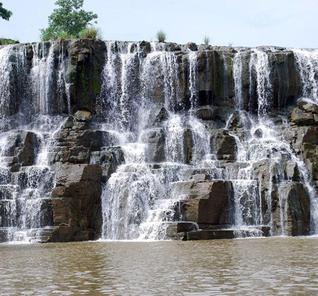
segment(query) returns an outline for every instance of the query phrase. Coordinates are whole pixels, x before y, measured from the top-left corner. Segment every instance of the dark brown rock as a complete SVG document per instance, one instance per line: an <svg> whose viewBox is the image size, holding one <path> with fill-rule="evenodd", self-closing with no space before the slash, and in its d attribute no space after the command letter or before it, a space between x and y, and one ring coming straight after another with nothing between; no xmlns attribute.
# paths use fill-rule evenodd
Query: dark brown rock
<svg viewBox="0 0 318 296"><path fill-rule="evenodd" d="M303 137L303 143L315 145L318 145L318 127L311 127L309 128L308 128Z"/></svg>
<svg viewBox="0 0 318 296"><path fill-rule="evenodd" d="M56 186L52 193L51 203L53 214L53 225L58 227L52 235L49 241L66 241L83 240L96 239L100 236L102 223L101 204L100 200L102 185L101 181L102 175L102 168L98 165L87 165L83 164L75 165L65 165L59 165L56 169Z"/></svg>
<svg viewBox="0 0 318 296"><path fill-rule="evenodd" d="M308 193L306 189L302 183L288 182L280 185L279 189L273 191L272 194L273 202L272 200L273 222L273 233L280 235L284 227L285 235L305 235L309 234L310 230L310 198ZM285 213L283 217L281 217L281 212ZM283 202L278 201L281 198L283 198ZM281 223L283 220L283 226Z"/></svg>
<svg viewBox="0 0 318 296"><path fill-rule="evenodd" d="M70 92L72 111L80 110L86 110L91 112L95 112L95 107L96 99L101 89L101 80L105 55L105 44L103 41L90 39L81 39L75 41L70 44L69 52L70 56L70 63L68 71L69 79L71 83Z"/></svg>
<svg viewBox="0 0 318 296"><path fill-rule="evenodd" d="M203 224L216 225L231 224L230 214L231 208L231 202L233 191L232 183L228 181L192 182L181 182L175 183L174 189L176 193L189 198L179 202L177 208L180 209L180 215L184 221L192 221L198 223L199 225Z"/></svg>
<svg viewBox="0 0 318 296"><path fill-rule="evenodd" d="M219 130L221 131L217 131L216 135L213 137L211 143L212 147L212 151L215 151L216 155L217 155L218 159L223 160L234 161L236 160L237 152L237 144L235 138L229 134L228 133L228 132L224 130Z"/></svg>
<svg viewBox="0 0 318 296"><path fill-rule="evenodd" d="M41 140L35 133L28 131L17 131L12 133L11 133L8 139L3 155L11 158L7 158L10 159L9 165L12 169L14 171L18 170L20 166L29 166L34 165L39 151L40 150Z"/></svg>

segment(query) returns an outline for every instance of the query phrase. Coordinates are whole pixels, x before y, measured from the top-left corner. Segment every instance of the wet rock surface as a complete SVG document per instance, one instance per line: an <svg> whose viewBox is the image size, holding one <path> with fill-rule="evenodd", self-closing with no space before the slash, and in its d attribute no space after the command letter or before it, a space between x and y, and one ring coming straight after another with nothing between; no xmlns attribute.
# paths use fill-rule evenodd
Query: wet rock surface
<svg viewBox="0 0 318 296"><path fill-rule="evenodd" d="M7 157L8 164L13 171L17 171L21 166L30 166L35 164L36 158L39 152L41 140L38 135L32 132L22 131L17 131L9 135L6 145L4 148L3 156Z"/></svg>
<svg viewBox="0 0 318 296"><path fill-rule="evenodd" d="M13 46L1 51L0 65L5 83L0 80L0 114L3 119L0 129L4 134L0 156L0 241L11 240L9 228L31 230L29 236L43 242L69 241L105 238L125 239L138 238L211 239L266 235L306 235L312 233L313 203L317 197L315 192L318 182L318 112L315 61L300 52L281 48L241 48L201 46L191 43L180 45L174 43L124 42L105 42L98 40L75 40Z"/></svg>
<svg viewBox="0 0 318 296"><path fill-rule="evenodd" d="M176 194L181 194L186 199L179 202L176 207L180 211L179 214L184 221L191 221L196 222L200 227L204 224L211 225L220 225L231 224L231 204L233 200L233 190L232 183L228 181L213 181L207 182L187 181L174 184L173 190L177 191Z"/></svg>
<svg viewBox="0 0 318 296"><path fill-rule="evenodd" d="M102 170L99 165L79 164L61 164L56 169L56 187L53 189L51 203L53 215L53 225L58 226L49 239L50 242L61 241L87 240L96 239L100 236L102 222L100 198L101 192L101 186Z"/></svg>

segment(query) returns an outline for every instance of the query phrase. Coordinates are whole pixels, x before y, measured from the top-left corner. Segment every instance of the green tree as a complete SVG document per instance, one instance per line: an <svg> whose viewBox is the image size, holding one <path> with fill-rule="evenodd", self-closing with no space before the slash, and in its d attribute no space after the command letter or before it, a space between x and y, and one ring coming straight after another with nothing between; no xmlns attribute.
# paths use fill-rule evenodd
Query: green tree
<svg viewBox="0 0 318 296"><path fill-rule="evenodd" d="M97 19L97 15L90 11L86 11L82 9L84 0L58 0L54 3L57 7L52 13L49 17L49 21L47 29L41 29L41 39L45 41L45 40L49 40L61 38L78 38L81 31L88 27L93 20Z"/></svg>
<svg viewBox="0 0 318 296"><path fill-rule="evenodd" d="M2 2L0 2L0 17L5 20L9 20L10 16L11 18L12 12L4 8Z"/></svg>

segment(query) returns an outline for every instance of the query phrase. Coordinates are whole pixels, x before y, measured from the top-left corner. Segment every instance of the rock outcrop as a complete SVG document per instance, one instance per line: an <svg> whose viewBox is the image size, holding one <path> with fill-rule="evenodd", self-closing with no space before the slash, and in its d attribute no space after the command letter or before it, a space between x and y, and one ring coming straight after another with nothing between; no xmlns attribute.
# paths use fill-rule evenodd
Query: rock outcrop
<svg viewBox="0 0 318 296"><path fill-rule="evenodd" d="M121 150L107 147L113 144L110 134L99 130L94 130L91 123L92 117L91 112L82 110L77 112L72 116L68 117L55 137L56 143L50 153L50 163L54 166L56 183L52 193L51 205L52 211L54 231L49 239L50 242L59 241L88 240L98 239L101 235L102 221L101 196L102 185L116 169L119 164L124 161Z"/></svg>
<svg viewBox="0 0 318 296"><path fill-rule="evenodd" d="M173 194L181 194L184 199L178 202L176 206L176 211L177 213L183 221L191 221L197 223L202 228L209 226L213 226L232 225L231 205L233 204L233 189L231 181L186 181L184 182L178 182L173 185Z"/></svg>
<svg viewBox="0 0 318 296"><path fill-rule="evenodd" d="M316 231L314 217L318 183L318 71L317 62L310 52L271 47L249 48L216 47L188 44L136 42L107 42L85 39L69 41L65 40L35 44L16 44L0 48L0 132L0 241L13 240L33 240L47 242L89 240L102 238L128 239L133 238L214 239L265 235L307 235Z"/></svg>
<svg viewBox="0 0 318 296"><path fill-rule="evenodd" d="M56 169L56 184L52 194L52 198L50 202L52 208L53 218L53 224L56 228L49 240L50 242L61 241L88 240L98 239L101 234L102 220L101 205L100 201L101 189L102 170L99 165L79 164L61 164Z"/></svg>

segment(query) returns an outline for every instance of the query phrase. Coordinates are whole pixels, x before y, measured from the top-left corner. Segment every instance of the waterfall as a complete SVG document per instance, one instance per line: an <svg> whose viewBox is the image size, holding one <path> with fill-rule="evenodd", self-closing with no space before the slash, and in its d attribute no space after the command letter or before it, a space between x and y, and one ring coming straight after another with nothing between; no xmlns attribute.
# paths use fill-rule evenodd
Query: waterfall
<svg viewBox="0 0 318 296"><path fill-rule="evenodd" d="M194 162L201 162L209 152L209 137L205 127L190 111L191 115L174 113L179 103L179 82L177 57L175 53L152 47L152 51L145 56L140 53L135 56L136 61L130 67L136 67L123 75L123 71L110 70L109 64L118 53L109 51L105 61L103 90L112 85L125 85L127 81L135 79L136 68L139 67L140 82L139 89L135 90L136 97L127 101L129 108L133 105L140 105L138 115L135 119L135 123L139 128L134 138L127 138L121 142L121 148L124 153L125 161L110 178L105 185L103 192L103 239L157 239L164 238L167 225L173 220L174 214L173 208L181 197L171 195L170 188L173 182L181 180L185 169L185 163L193 152L186 151L187 147L186 141L193 141L195 147L192 158ZM154 132L149 127L148 121L151 116L148 109L154 107L151 102L156 94L158 77L162 77L162 91L163 95L160 99L161 106L166 110L168 118L163 121L161 129L164 134L164 146L163 151L166 158L154 168L152 163L146 159L146 151L150 149L149 143L144 140L149 132ZM197 95L196 90L197 52L189 52L189 72L188 81L192 111L196 106ZM129 54L121 58L126 60L133 57ZM111 96L104 95L104 99L110 100ZM126 93L131 91L128 86ZM140 97L142 101L136 101Z"/></svg>
<svg viewBox="0 0 318 296"><path fill-rule="evenodd" d="M165 149L167 161L174 162L184 162L184 123L182 122L182 118L178 115L172 115L169 119L166 124L166 132L167 134L166 145Z"/></svg>
<svg viewBox="0 0 318 296"><path fill-rule="evenodd" d="M54 54L54 46L50 46L48 53L46 52L47 48L46 49L44 42L39 44L32 45L34 54L33 63L31 73L32 89L33 89L32 93L35 98L36 102L36 106L38 106L39 110L36 110L42 114L49 114L49 110L51 103L49 99L50 97L50 92L52 88L53 72Z"/></svg>
<svg viewBox="0 0 318 296"><path fill-rule="evenodd" d="M0 164L2 174L0 187L1 205L5 204L6 219L0 222L1 227L6 227L8 230L8 240L13 241L22 241L26 242L34 240L40 237L42 229L51 225L48 203L51 191L54 186L54 174L49 165L48 160L48 148L53 145L54 135L59 128L62 118L42 118L39 122L41 129L29 129L23 133L28 137L32 137L37 143L35 147L38 153L33 165L26 166L22 166L18 172L10 172L7 161L9 150L2 150ZM12 130L6 133L2 139L10 148L13 139L21 134L21 130Z"/></svg>
<svg viewBox="0 0 318 296"><path fill-rule="evenodd" d="M0 93L0 115L1 119L5 119L1 124L1 130L7 121L9 117L15 114L18 105L21 104L24 99L26 99L26 86L25 84L27 68L26 63L26 48L23 46L18 47L12 46L6 46L0 48Z"/></svg>
<svg viewBox="0 0 318 296"><path fill-rule="evenodd" d="M199 120L194 116L190 116L189 121L189 125L192 133L193 145L193 162L199 162L203 160L209 159L210 155L210 137L207 129L205 125Z"/></svg>
<svg viewBox="0 0 318 296"><path fill-rule="evenodd" d="M182 118L171 113L178 102L177 66L175 54L168 52L155 50L143 58L139 49L132 50L133 44L128 44L127 49L120 49L120 58L121 70L116 69L116 60L117 52L109 49L111 45L107 44L107 54L103 76L104 80L102 88L106 91L102 101L106 100L104 106L112 106L112 111L109 119L112 124L120 114L130 125L132 120L129 115L133 108L139 108L139 112L134 113L135 117L134 125L139 128L128 130L135 133L131 138L128 133L122 139L118 138L126 162L119 166L116 172L111 175L104 188L102 198L103 217L104 221L102 230L104 239L153 239L165 236L164 222L173 219L168 215L175 202L168 198L169 183L176 178L176 173L180 168L181 164L172 164L184 161L183 143L184 131L182 124ZM146 151L150 145L143 140L151 130L147 129L147 122L150 115L147 109L151 106L151 97L157 86L155 83L157 75L163 75L163 99L162 103L170 115L163 128L167 134L164 149L167 161L159 165L155 170L146 159ZM120 108L116 110L117 105L110 101L119 98L117 85L121 86L119 91L120 97L118 104ZM122 125L115 127L117 135L122 129ZM104 128L108 131L109 126L113 129L115 125L107 124ZM138 81L138 86L132 85L132 81ZM135 96L131 96L133 86Z"/></svg>
<svg viewBox="0 0 318 296"><path fill-rule="evenodd" d="M301 79L302 85L302 96L314 99L318 102L318 50L310 50L294 49L293 51L295 56Z"/></svg>
<svg viewBox="0 0 318 296"><path fill-rule="evenodd" d="M256 85L257 93L258 101L257 99L258 105L258 116L262 116L266 115L270 108L272 101L272 95L271 91L272 89L270 79L270 69L268 61L268 57L266 53L258 49L254 49L251 54L250 63L250 86L254 85L252 81L254 72L256 76ZM252 93L249 94L252 96Z"/></svg>
<svg viewBox="0 0 318 296"><path fill-rule="evenodd" d="M207 157L209 157L210 151L210 139L208 131L205 125L195 116L194 112L198 105L197 75L198 69L198 57L196 51L190 51L188 55L189 57L189 80L190 102L190 109L189 111L190 115L188 119L189 128L191 132L191 137L193 142L192 149L192 158L193 163L199 162L203 160ZM168 131L168 135L170 134ZM184 133L184 131L181 132Z"/></svg>
<svg viewBox="0 0 318 296"><path fill-rule="evenodd" d="M169 111L174 109L177 106L178 102L178 66L175 54L170 52L160 52L159 55L161 65L164 78L164 88L165 106ZM151 71L151 68L148 68L147 74Z"/></svg>
<svg viewBox="0 0 318 296"><path fill-rule="evenodd" d="M101 204L103 221L101 230L103 239L118 240L152 240L169 238L172 226L195 223L195 231L232 231L236 237L259 236L268 231L272 235L287 235L291 233L292 194L301 192L310 202L310 234L318 231L318 209L317 194L305 161L300 159L300 150L284 131L292 132L287 116L288 112L276 104L277 88L287 85L280 74L281 66L276 54L284 60L292 51L273 48L241 48L226 50L218 47L206 49L190 50L188 45L164 44L141 42L95 41L104 49L104 63L98 71L101 75L101 90L93 104L92 119L78 139L92 131L105 135L104 142L90 150L84 164L99 163L103 170ZM77 101L73 74L75 61L71 47L75 43L58 41L0 47L0 236L5 230L10 241L39 241L45 231L52 228L51 192L55 185L55 167L51 165L51 153L64 144L55 141L55 135L65 122L65 117L78 109L82 102ZM318 101L318 51L293 49L296 70L301 80L301 88L287 99L292 102L300 92L308 104ZM193 213L202 209L206 203L217 202L221 192L214 193L213 186L225 185L227 194L223 212L218 221L200 222ZM95 59L92 54L80 58ZM192 211L190 216L185 214L188 208ZM114 156L117 152L121 155L119 160ZM314 122L314 114L309 119Z"/></svg>
<svg viewBox="0 0 318 296"><path fill-rule="evenodd" d="M190 109L177 112L175 108L181 99L180 70L176 54L153 45L150 52L145 54L136 46L129 45L119 49L113 44L107 44L107 56L105 61L103 89L109 88L105 106L109 106L119 97L120 114L126 105L128 114L138 104L140 109L134 123L140 128L134 131L134 136L119 140L125 156L125 161L110 178L105 185L103 193L103 239L164 239L167 222L174 221L174 207L182 197L174 195L170 189L173 184L187 179L188 170L204 171L211 180L220 179L232 181L234 191L233 204L234 213L232 226L237 236L253 235L257 236L261 235L260 227L269 227L272 233L285 235L288 206L285 194L278 194L280 223L273 225L272 202L272 195L276 187L288 184L281 164L288 158L299 166L306 189L312 194L311 203L315 202L315 195L304 166L278 132L274 131L274 126L268 115L272 107L272 87L268 53L262 49L238 50L233 57L233 74L236 108L246 130L245 134L231 129L230 122L235 119L233 113L228 120L225 129L235 140L237 147L236 163L229 163L225 165L210 151L214 149L210 133L211 127L196 116L198 105L198 55L196 51L188 51L188 91L190 95ZM158 135L159 129L164 133L164 160L154 166L146 157L147 151L152 147L146 139L148 134ZM250 114L244 115L243 89L243 61L250 54L248 70L250 98L257 96L257 117ZM148 121L152 118L151 109L159 103L167 112L167 116L160 127L152 128ZM224 95L228 93L229 83L227 79L229 71L227 61L229 57L224 52L223 57L225 75ZM259 173L255 173L256 166L268 163L269 175L267 179ZM127 83L132 80L138 82L138 86L134 85L134 89ZM158 86L162 88L162 96L158 96ZM109 117L110 121L114 121L116 117ZM313 221L317 220L312 212ZM278 183L273 184L274 178ZM311 229L315 229L314 222ZM139 78L134 77L139 73ZM136 96L126 95L131 93Z"/></svg>
<svg viewBox="0 0 318 296"><path fill-rule="evenodd" d="M60 53L56 52L57 44L39 43L40 44L6 46L0 49L0 62L1 74L0 85L1 125L5 131L1 135L1 141L3 145L1 151L0 169L1 173L0 188L0 226L1 230L9 241L21 241L25 242L41 240L43 230L52 227L52 220L49 203L51 192L54 186L54 172L49 165L48 154L49 149L54 145L54 134L59 128L64 119L61 115L52 115L59 110L70 112L69 86L66 81L66 68L68 63L63 48ZM54 63L58 54L58 62ZM23 145L27 145L26 149Z"/></svg>
<svg viewBox="0 0 318 296"><path fill-rule="evenodd" d="M229 96L229 84L228 73L229 75L228 59L227 55L224 51L222 54L223 64L223 90L224 98L228 98Z"/></svg>
<svg viewBox="0 0 318 296"><path fill-rule="evenodd" d="M0 48L0 81L3 83L0 83L0 111L1 117L2 119L4 115L9 113L8 107L10 106L10 102L8 101L10 98L10 79L11 63L10 65L9 60L11 53L12 49L10 45L6 47Z"/></svg>
<svg viewBox="0 0 318 296"><path fill-rule="evenodd" d="M235 89L235 99L237 108L240 110L243 108L243 103L242 84L242 77L243 65L242 58L243 52L239 51L235 54L233 61L233 74Z"/></svg>
<svg viewBox="0 0 318 296"><path fill-rule="evenodd" d="M305 187L309 194L311 204L311 230L313 234L316 230L315 224L317 213L316 200L317 200L315 191L310 183L307 170L303 162L298 159L288 143L284 141L278 133L274 131L274 125L268 117L268 113L271 107L272 95L270 76L270 68L267 54L259 49L253 49L251 53L249 69L250 96L253 96L253 89L256 89L258 111L256 120L252 119L251 137L247 140L241 140L233 131L229 133L235 138L238 147L238 152L237 159L248 164L247 168L239 169L238 176L242 176L247 181L241 182L235 181L235 174L231 173L228 179L233 179L234 185L235 215L234 219L235 223L234 227L242 230L242 226L246 226L251 224L248 218L253 216L251 211L255 210L253 225L266 223L264 216L270 216L267 222L273 230L273 218L271 213L267 213L262 214L262 204L265 204L268 209L272 209L272 204L273 176L279 182L277 186L284 186L284 171L281 166L285 157L289 158L295 163L300 170ZM235 85L236 103L237 109L241 109L242 87L242 52L238 51L234 57L233 62L233 75ZM251 173L252 166L263 160L270 160L269 172L271 173L267 184L255 184L250 187L253 182L253 177ZM288 206L286 197L280 189L277 189L279 202L280 215L280 235L286 235L286 226ZM245 196L252 196L252 204L246 205L242 204L242 200ZM264 201L262 201L262 194L260 187L268 186L268 191ZM248 208L249 212L243 213ZM259 186L259 191L255 190ZM257 133L261 135L256 137ZM246 174L246 170L250 171ZM238 233L239 236L243 234Z"/></svg>
<svg viewBox="0 0 318 296"><path fill-rule="evenodd" d="M196 80L197 72L197 54L195 51L191 51L189 54L189 81L190 99L191 107L192 109L196 107L197 107L197 94Z"/></svg>

